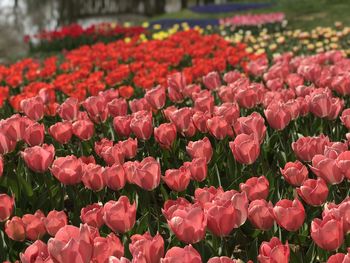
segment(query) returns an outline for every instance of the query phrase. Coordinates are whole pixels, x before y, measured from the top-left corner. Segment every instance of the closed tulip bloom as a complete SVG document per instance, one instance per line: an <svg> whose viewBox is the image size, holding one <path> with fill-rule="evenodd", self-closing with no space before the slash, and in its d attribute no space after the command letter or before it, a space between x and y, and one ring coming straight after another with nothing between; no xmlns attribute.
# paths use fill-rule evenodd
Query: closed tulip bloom
<svg viewBox="0 0 350 263"><path fill-rule="evenodd" d="M260 152L260 145L258 141L254 136L253 134L248 135L246 134L239 134L235 139L234 141L229 143L232 153L235 159L239 162L243 164L250 164L254 163L259 156Z"/></svg>
<svg viewBox="0 0 350 263"><path fill-rule="evenodd" d="M103 217L104 213L104 209L103 206L97 203L95 203L82 208L81 211L80 218L82 222L98 229L104 224Z"/></svg>
<svg viewBox="0 0 350 263"><path fill-rule="evenodd" d="M76 157L77 156L71 155L70 156L60 157L56 159L53 163L51 168L51 172L57 180L66 185L72 185L80 183L83 173L83 166L81 160Z"/></svg>
<svg viewBox="0 0 350 263"><path fill-rule="evenodd" d="M348 252L347 254L341 253L337 253L333 255L328 258L327 263L350 263L350 252L348 247Z"/></svg>
<svg viewBox="0 0 350 263"><path fill-rule="evenodd" d="M150 263L159 263L161 258L164 256L164 241L161 235L160 236L158 232L153 238L148 231L146 233L142 235L136 234L132 236L131 237L131 242L129 245L129 249L134 258L135 257L141 254L145 261L143 262Z"/></svg>
<svg viewBox="0 0 350 263"><path fill-rule="evenodd" d="M169 226L179 240L186 243L191 244L198 242L204 238L207 224L207 219L202 208L197 205L193 205L186 200L182 198L178 198L177 200L169 200L164 203L164 209L162 209L163 214L167 220Z"/></svg>
<svg viewBox="0 0 350 263"><path fill-rule="evenodd" d="M264 113L269 124L272 128L278 130L282 130L288 125L291 120L291 115L289 111L282 105L284 104L276 103L271 103L264 112Z"/></svg>
<svg viewBox="0 0 350 263"><path fill-rule="evenodd" d="M203 82L207 89L212 90L219 88L221 86L221 82L220 75L219 76L218 72L211 72L204 76L203 78Z"/></svg>
<svg viewBox="0 0 350 263"><path fill-rule="evenodd" d="M328 157L332 159L337 159L338 156L342 153L347 151L348 149L348 143L338 142L333 142L328 146L326 146L324 152L324 156Z"/></svg>
<svg viewBox="0 0 350 263"><path fill-rule="evenodd" d="M190 170L183 166L178 169L169 169L165 171L165 176L161 178L163 179L163 180L171 190L178 192L181 192L187 189L191 176Z"/></svg>
<svg viewBox="0 0 350 263"><path fill-rule="evenodd" d="M280 169L281 173L286 181L293 186L300 186L308 177L308 171L305 165L304 165L299 161L298 160L294 162L287 162L283 169L281 167Z"/></svg>
<svg viewBox="0 0 350 263"><path fill-rule="evenodd" d="M6 154L15 150L16 146L16 141L9 138L4 132L0 131L0 154Z"/></svg>
<svg viewBox="0 0 350 263"><path fill-rule="evenodd" d="M45 226L45 227L49 235L54 236L55 236L58 231L58 230L67 225L68 220L67 217L66 213L63 211L59 211L53 210L49 212L49 214L43 219Z"/></svg>
<svg viewBox="0 0 350 263"><path fill-rule="evenodd" d="M193 115L192 117L192 121L196 129L202 133L207 133L208 131L207 124L206 124L208 119L211 118L211 114L207 112L196 111Z"/></svg>
<svg viewBox="0 0 350 263"><path fill-rule="evenodd" d="M14 202L15 204L14 198L6 194L0 194L0 222L3 222L7 220L12 215L14 207Z"/></svg>
<svg viewBox="0 0 350 263"><path fill-rule="evenodd" d="M128 138L127 140L121 141L118 142L119 147L121 148L124 154L125 158L130 159L134 158L136 156L137 152L138 143L137 139Z"/></svg>
<svg viewBox="0 0 350 263"><path fill-rule="evenodd" d="M262 199L258 200L256 200L252 201L249 205L248 212L248 218L251 223L257 228L261 230L267 231L268 230L273 226L274 222L274 217L272 211L273 207L271 202L267 202L266 200Z"/></svg>
<svg viewBox="0 0 350 263"><path fill-rule="evenodd" d="M262 176L258 177L253 177L248 179L245 183L241 183L240 186L241 191L245 192L246 193L249 200L252 201L258 199L267 199L269 192L269 182L265 176Z"/></svg>
<svg viewBox="0 0 350 263"><path fill-rule="evenodd" d="M239 88L237 89L235 98L240 107L248 109L250 109L256 106L259 102L259 95L255 87L251 86L247 86L249 87Z"/></svg>
<svg viewBox="0 0 350 263"><path fill-rule="evenodd" d="M62 144L65 144L69 142L73 134L72 123L68 121L64 122L58 122L51 126L50 125L49 131L50 135L57 141Z"/></svg>
<svg viewBox="0 0 350 263"><path fill-rule="evenodd" d="M123 137L129 137L129 136L131 133L130 122L131 124L131 116L127 116L129 115L125 116L118 116L113 119L113 126L118 136Z"/></svg>
<svg viewBox="0 0 350 263"><path fill-rule="evenodd" d="M94 149L97 155L102 158L102 153L108 149L108 148L113 147L114 144L113 141L110 140L106 138L102 138L100 141L96 141L94 144Z"/></svg>
<svg viewBox="0 0 350 263"><path fill-rule="evenodd" d="M340 153L336 160L336 163L337 165L340 169L343 175L349 180L350 180L350 151L347 151Z"/></svg>
<svg viewBox="0 0 350 263"><path fill-rule="evenodd" d="M248 135L253 134L258 140L260 144L262 143L265 137L266 133L266 128L264 119L259 113L255 112L252 113L252 114L246 117L242 117L238 118L234 125L234 130L237 135L241 134L243 133Z"/></svg>
<svg viewBox="0 0 350 263"><path fill-rule="evenodd" d="M173 74L168 76L167 79L168 89L169 97L172 101L177 102L181 101L183 98L181 93L182 91L186 86L186 81L184 73L180 72L177 72Z"/></svg>
<svg viewBox="0 0 350 263"><path fill-rule="evenodd" d="M4 132L9 139L17 142L23 139L25 134L25 130L26 128L34 123L35 122L25 116L21 117L19 114L15 114L8 118L2 121L1 128L2 132Z"/></svg>
<svg viewBox="0 0 350 263"><path fill-rule="evenodd" d="M103 219L105 223L110 229L116 233L123 233L127 232L132 229L135 223L136 219L136 203L130 204L129 200L126 196L122 196L116 201L112 201L107 202L104 206L104 214Z"/></svg>
<svg viewBox="0 0 350 263"><path fill-rule="evenodd" d="M98 191L102 190L105 186L104 179L103 181L103 176L104 168L99 165L95 164L89 164L85 166L82 178L82 181L85 187L92 190L97 192Z"/></svg>
<svg viewBox="0 0 350 263"><path fill-rule="evenodd" d="M137 113L139 111L145 111L150 112L152 111L152 107L147 101L145 98L141 98L139 99L134 99L129 101L129 106L132 113Z"/></svg>
<svg viewBox="0 0 350 263"><path fill-rule="evenodd" d="M116 258L118 257L110 256L109 259L108 263L130 263L130 260L124 257Z"/></svg>
<svg viewBox="0 0 350 263"><path fill-rule="evenodd" d="M302 225L304 223L305 217L305 211L303 206L301 202L297 199L293 200L283 199L276 203L273 209L273 213L276 221L279 225L288 231L295 231L299 229Z"/></svg>
<svg viewBox="0 0 350 263"><path fill-rule="evenodd" d="M131 121L130 126L130 127L132 131L138 139L144 140L148 140L151 136L153 131L152 120L151 118L144 115L142 116L134 116Z"/></svg>
<svg viewBox="0 0 350 263"><path fill-rule="evenodd" d="M152 157L146 157L138 164L132 178L132 183L133 183L146 190L150 191L154 189L159 185L160 181L161 171L159 162L158 162Z"/></svg>
<svg viewBox="0 0 350 263"><path fill-rule="evenodd" d="M59 115L63 120L72 121L76 120L78 115L79 109L79 102L76 98L70 97L71 98L67 98L58 108L57 111Z"/></svg>
<svg viewBox="0 0 350 263"><path fill-rule="evenodd" d="M183 260L180 262L193 263L202 263L201 257L197 250L195 249L190 245L188 245L183 248L177 247L173 247L166 252L165 256L161 259L160 263L175 263L179 262L179 259Z"/></svg>
<svg viewBox="0 0 350 263"><path fill-rule="evenodd" d="M172 123L164 123L154 128L154 136L155 140L159 143L161 147L168 149L170 149L173 143L176 139L177 135L176 126Z"/></svg>
<svg viewBox="0 0 350 263"><path fill-rule="evenodd" d="M113 117L120 116L125 116L127 115L128 107L127 101L123 98L115 98L107 104L109 114Z"/></svg>
<svg viewBox="0 0 350 263"><path fill-rule="evenodd" d="M324 93L315 93L311 95L309 103L310 112L311 112L316 116L322 118L326 117L330 114L332 105L332 100L331 96L327 93L323 92Z"/></svg>
<svg viewBox="0 0 350 263"><path fill-rule="evenodd" d="M115 164L110 167L105 167L105 168L102 174L105 184L111 189L115 191L119 190L123 188L124 188L126 181L126 177L124 169L122 165L120 164Z"/></svg>
<svg viewBox="0 0 350 263"><path fill-rule="evenodd" d="M213 150L209 139L206 137L205 136L202 140L194 141L190 141L186 147L187 154L188 153L191 157L192 159L197 158L205 158L207 162L208 163L209 163L211 159L213 154Z"/></svg>
<svg viewBox="0 0 350 263"><path fill-rule="evenodd" d="M2 156L0 154L0 179L3 175L4 167L4 161Z"/></svg>
<svg viewBox="0 0 350 263"><path fill-rule="evenodd" d="M304 181L302 185L298 188L296 189L299 196L308 204L314 206L319 206L323 204L326 200L329 192L326 182L321 178L316 179L318 180L313 179L309 179Z"/></svg>
<svg viewBox="0 0 350 263"><path fill-rule="evenodd" d="M15 216L10 219L12 220L8 220L5 225L5 232L9 238L15 241L19 241L22 242L25 240L26 236L25 230L25 226L21 218L16 216Z"/></svg>
<svg viewBox="0 0 350 263"><path fill-rule="evenodd" d="M104 263L108 263L111 256L119 258L123 256L124 254L124 247L120 240L114 233L110 233L107 237L96 237L93 242L93 248L92 261L90 262Z"/></svg>
<svg viewBox="0 0 350 263"><path fill-rule="evenodd" d="M90 118L96 123L98 123L105 122L108 116L108 110L107 103L104 97L102 96L89 96L82 104L83 106L88 113Z"/></svg>
<svg viewBox="0 0 350 263"><path fill-rule="evenodd" d="M215 106L214 108L213 115L215 116L219 116L223 117L230 126L233 126L239 117L240 113L238 105L234 103L224 103L219 106Z"/></svg>
<svg viewBox="0 0 350 263"><path fill-rule="evenodd" d="M234 82L241 77L242 77L241 71L240 73L238 70L232 70L234 71L229 71L224 74L223 79L224 81L228 83L232 83Z"/></svg>
<svg viewBox="0 0 350 263"><path fill-rule="evenodd" d="M34 242L34 243L27 247L24 253L20 253L20 258L22 263L31 263L48 262L49 258L49 256L48 249L46 244L40 240L38 240Z"/></svg>
<svg viewBox="0 0 350 263"><path fill-rule="evenodd" d="M185 166L190 170L191 175L191 179L195 180L196 181L201 182L205 180L207 176L208 170L207 161L206 163L206 158L202 157L203 158L196 158L194 159L190 162L185 162L184 165Z"/></svg>
<svg viewBox="0 0 350 263"><path fill-rule="evenodd" d="M28 145L33 146L39 145L43 143L44 139L45 128L43 124L35 123L33 123L33 124L27 127L25 131L24 138L24 140Z"/></svg>
<svg viewBox="0 0 350 263"><path fill-rule="evenodd" d="M221 257L215 257L211 258L206 262L209 263L238 263L241 262L235 259L232 259L228 257L223 256Z"/></svg>
<svg viewBox="0 0 350 263"><path fill-rule="evenodd" d="M211 113L213 112L214 104L214 97L210 94L209 96L205 96L207 95L197 97L194 101L194 109L197 111L207 112Z"/></svg>
<svg viewBox="0 0 350 263"><path fill-rule="evenodd" d="M227 136L233 135L233 133L232 129L223 117L219 116L215 116L207 120L207 126L209 131L216 139L221 140L225 138Z"/></svg>
<svg viewBox="0 0 350 263"><path fill-rule="evenodd" d="M340 119L344 126L349 130L350 130L350 108L349 108L347 109L346 109L343 111L341 116Z"/></svg>
<svg viewBox="0 0 350 263"><path fill-rule="evenodd" d="M262 242L259 249L258 261L261 263L287 263L289 262L290 254L290 249L287 241L285 245L283 245L281 241L276 237L274 237L268 242Z"/></svg>
<svg viewBox="0 0 350 263"><path fill-rule="evenodd" d="M43 144L42 146L38 146L30 147L26 148L21 154L26 164L32 171L40 173L47 171L53 160L55 155L55 149L53 145L51 145Z"/></svg>
<svg viewBox="0 0 350 263"><path fill-rule="evenodd" d="M336 205L332 203L329 203L326 205L322 215L325 217L328 215L330 215L344 219L343 220L343 227L344 231L346 234L350 232L350 199L348 196L347 198L343 200L340 204Z"/></svg>
<svg viewBox="0 0 350 263"><path fill-rule="evenodd" d="M193 112L191 108L187 107L182 107L184 108L177 109L171 113L169 117L170 117L171 122L174 123L179 133L183 133L187 131L189 128L192 122L192 118Z"/></svg>
<svg viewBox="0 0 350 263"><path fill-rule="evenodd" d="M337 118L344 107L344 100L340 98L336 97L337 98L332 98L331 101L332 105L331 106L331 110L327 117L327 119L331 120L335 120Z"/></svg>
<svg viewBox="0 0 350 263"><path fill-rule="evenodd" d="M49 254L53 262L57 263L74 262L90 262L92 257L93 249L93 240L99 235L98 232L87 225L81 225L80 228L70 225L68 225L61 228L56 234L54 238L50 238L48 242L48 248Z"/></svg>
<svg viewBox="0 0 350 263"><path fill-rule="evenodd" d="M338 249L342 244L344 240L343 219L334 217L330 215L323 218L322 220L318 218L314 219L311 223L311 236L313 240L317 245L323 249L330 251Z"/></svg>
<svg viewBox="0 0 350 263"><path fill-rule="evenodd" d="M111 166L115 164L120 164L124 163L125 155L124 157L124 152L120 145L121 144L116 144L113 146L104 148L102 152L101 151L101 156L106 163L107 165Z"/></svg>
<svg viewBox="0 0 350 263"><path fill-rule="evenodd" d="M292 148L299 160L310 162L316 154L323 154L326 146L330 145L330 142L328 137L323 135L318 136L320 137L302 137L297 140L297 141L292 143Z"/></svg>
<svg viewBox="0 0 350 263"><path fill-rule="evenodd" d="M42 212L40 212L33 215L31 214L25 214L22 218L22 222L23 222L25 226L26 238L33 241L39 239L40 239L46 234L46 230L45 225L43 221L46 218L40 213Z"/></svg>
<svg viewBox="0 0 350 263"><path fill-rule="evenodd" d="M73 134L79 138L79 139L84 141L86 140L90 140L94 133L94 124L92 121L84 119L80 120L78 120L73 123L72 128Z"/></svg>
<svg viewBox="0 0 350 263"><path fill-rule="evenodd" d="M158 86L154 88L147 91L144 96L147 101L153 108L158 110L164 107L166 100L166 90L160 85L158 85Z"/></svg>
<svg viewBox="0 0 350 263"><path fill-rule="evenodd" d="M22 100L20 104L21 108L27 117L28 117L32 120L37 121L43 118L44 114L44 103L41 97L37 96L35 97L34 97Z"/></svg>
<svg viewBox="0 0 350 263"><path fill-rule="evenodd" d="M312 166L310 166L310 167L312 171L316 176L320 177L330 184L338 184L342 182L344 178L343 174L337 165L335 159L328 158L322 155L315 155L312 160Z"/></svg>

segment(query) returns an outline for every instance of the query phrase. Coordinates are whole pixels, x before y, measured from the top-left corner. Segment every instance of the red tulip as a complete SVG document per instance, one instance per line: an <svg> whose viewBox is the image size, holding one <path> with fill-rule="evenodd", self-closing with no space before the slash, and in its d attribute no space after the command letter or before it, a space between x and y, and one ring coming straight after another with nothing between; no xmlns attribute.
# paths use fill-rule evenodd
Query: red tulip
<svg viewBox="0 0 350 263"><path fill-rule="evenodd" d="M323 249L328 250L335 250L339 248L342 244L344 240L343 219L341 218L339 219L330 215L323 218L322 220L317 218L312 221L311 226L311 236L313 240L317 245Z"/></svg>
<svg viewBox="0 0 350 263"><path fill-rule="evenodd" d="M159 185L160 181L161 171L159 162L158 162L152 157L146 157L146 158L141 161L141 162L137 164L136 169L133 174L132 177L132 183L133 183L146 190L150 191L154 189Z"/></svg>
<svg viewBox="0 0 350 263"><path fill-rule="evenodd" d="M202 158L202 157L206 159L207 163L209 163L212 157L213 151L210 141L207 137L205 137L201 140L195 141L190 141L186 147L187 154L188 153L191 157L192 159L197 158Z"/></svg>
<svg viewBox="0 0 350 263"><path fill-rule="evenodd" d="M323 213L323 217L325 217L328 215L332 215L336 217L344 219L343 220L343 228L345 233L349 233L350 231L350 198L345 198L341 203L337 205L330 203L326 205Z"/></svg>
<svg viewBox="0 0 350 263"><path fill-rule="evenodd" d="M272 128L278 130L282 130L288 125L291 120L291 115L290 113L283 104L279 103L271 103L264 112L264 113L269 124Z"/></svg>
<svg viewBox="0 0 350 263"><path fill-rule="evenodd" d="M248 179L245 183L241 183L240 186L241 191L246 193L249 200L252 201L258 199L267 199L269 192L269 182L265 176L261 176L259 177L252 177Z"/></svg>
<svg viewBox="0 0 350 263"><path fill-rule="evenodd" d="M0 154L0 179L3 175L4 167L4 161L2 156Z"/></svg>
<svg viewBox="0 0 350 263"><path fill-rule="evenodd" d="M72 126L71 122L65 121L67 122L58 122L51 126L50 125L49 131L50 135L57 141L62 144L65 144L69 142L73 134Z"/></svg>
<svg viewBox="0 0 350 263"><path fill-rule="evenodd" d="M185 166L189 169L191 174L191 178L196 181L201 182L205 180L207 176L208 170L206 159L207 158L201 157L203 158L196 158L194 159L190 162L185 162L184 165Z"/></svg>
<svg viewBox="0 0 350 263"><path fill-rule="evenodd" d="M53 163L51 168L51 172L55 177L57 179L62 183L66 185L72 185L80 183L83 173L83 166L81 160L77 158L73 155L69 155L71 156L60 157L56 159Z"/></svg>
<svg viewBox="0 0 350 263"><path fill-rule="evenodd" d="M135 223L136 217L136 203L130 204L129 200L126 196L122 196L116 201L112 201L107 202L104 206L104 214L103 219L106 225L113 231L117 233L124 233L132 229Z"/></svg>
<svg viewBox="0 0 350 263"><path fill-rule="evenodd" d="M108 111L112 117L121 116L125 116L127 115L128 107L127 101L123 98L115 98L107 104L108 110Z"/></svg>
<svg viewBox="0 0 350 263"><path fill-rule="evenodd" d="M304 208L302 204L298 199L292 200L282 199L276 203L273 209L273 213L276 221L280 226L284 228L288 231L295 231L299 229L302 225L304 223L305 217L305 212Z"/></svg>
<svg viewBox="0 0 350 263"><path fill-rule="evenodd" d="M261 263L288 263L289 261L290 253L290 249L287 241L285 245L283 245L281 241L276 237L274 237L268 242L262 242L262 243L259 250L258 261Z"/></svg>
<svg viewBox="0 0 350 263"><path fill-rule="evenodd" d="M186 200L187 199L179 198L176 200L169 200L164 203L164 209L162 209L163 214L167 220L168 224L170 228L175 234L178 239L183 242L192 244L198 242L204 238L207 223L207 219L203 210L199 206L193 205Z"/></svg>
<svg viewBox="0 0 350 263"><path fill-rule="evenodd" d="M29 145L32 146L39 145L43 143L44 139L45 128L43 124L35 123L33 123L33 124L27 127L25 131L24 138L25 142Z"/></svg>
<svg viewBox="0 0 350 263"><path fill-rule="evenodd" d="M115 144L114 146L108 147L103 148L103 151L101 152L101 156L107 164L107 165L111 166L115 164L120 164L124 163L124 158L125 158L123 149L121 148L120 144Z"/></svg>
<svg viewBox="0 0 350 263"><path fill-rule="evenodd" d="M332 105L332 99L330 94L326 92L320 92L316 91L310 96L309 101L310 99L309 104L310 112L311 112L316 116L322 118L326 117L330 114Z"/></svg>
<svg viewBox="0 0 350 263"><path fill-rule="evenodd" d="M37 121L43 118L44 114L44 103L41 97L37 96L35 97L29 98L22 100L20 104L21 108L27 117L28 117L32 120Z"/></svg>
<svg viewBox="0 0 350 263"><path fill-rule="evenodd" d="M171 190L178 192L181 192L187 189L189 182L190 182L191 174L190 170L183 166L178 169L169 169L165 171L165 176L161 178L163 179L163 180Z"/></svg>
<svg viewBox="0 0 350 263"><path fill-rule="evenodd" d="M27 239L34 241L34 240L41 239L46 233L46 229L43 220L45 218L40 211L39 213L35 213L34 215L30 214L25 214L22 218L22 222L23 222L25 226L25 230Z"/></svg>
<svg viewBox="0 0 350 263"><path fill-rule="evenodd" d="M349 108L347 109L346 109L343 111L341 116L340 119L344 126L349 130L350 130L350 108Z"/></svg>
<svg viewBox="0 0 350 263"><path fill-rule="evenodd" d="M266 126L265 126L263 117L258 113L257 112L253 112L252 114L246 117L242 117L238 118L234 125L234 130L237 135L241 134L243 133L248 135L252 134L256 137L260 144L262 143L265 137L266 133Z"/></svg>
<svg viewBox="0 0 350 263"><path fill-rule="evenodd" d="M177 134L176 127L173 123L164 123L159 126L160 127L155 127L154 130L154 136L155 140L159 143L161 147L168 149L170 149L173 143L176 139Z"/></svg>
<svg viewBox="0 0 350 263"><path fill-rule="evenodd" d="M38 146L30 147L26 148L21 154L26 164L32 171L42 173L48 170L48 169L52 162L54 158L55 153L55 149L53 145L51 145L43 144L42 146Z"/></svg>
<svg viewBox="0 0 350 263"><path fill-rule="evenodd" d="M218 116L222 116L230 126L233 126L239 117L240 115L240 113L238 105L234 103L224 103L219 106L215 106L214 109L213 115Z"/></svg>
<svg viewBox="0 0 350 263"><path fill-rule="evenodd" d="M82 222L98 229L104 224L103 217L104 213L104 209L102 205L95 203L82 208L81 211L80 218Z"/></svg>
<svg viewBox="0 0 350 263"><path fill-rule="evenodd" d="M57 263L76 262L90 262L92 257L93 249L93 240L99 235L97 231L91 228L87 225L81 225L80 228L70 225L68 225L61 228L56 234L54 238L49 239L48 244L48 248L49 254L53 262Z"/></svg>
<svg viewBox="0 0 350 263"><path fill-rule="evenodd" d="M347 143L337 142L333 142L328 146L326 146L324 152L324 156L325 156L332 159L337 159L338 156L342 153L347 151L348 149L348 145Z"/></svg>
<svg viewBox="0 0 350 263"><path fill-rule="evenodd" d="M258 92L254 86L248 86L246 87L242 86L244 87L239 87L236 91L236 93L235 98L240 107L248 109L250 109L256 106L259 102L259 96Z"/></svg>
<svg viewBox="0 0 350 263"><path fill-rule="evenodd" d="M108 117L108 110L107 103L104 97L102 96L89 96L82 104L83 106L88 113L90 118L96 123L105 122Z"/></svg>
<svg viewBox="0 0 350 263"><path fill-rule="evenodd" d="M158 110L164 107L166 100L166 92L164 88L162 86L158 85L158 86L154 88L147 91L144 97L147 101L154 109L158 109Z"/></svg>
<svg viewBox="0 0 350 263"><path fill-rule="evenodd" d="M206 124L208 119L211 117L211 114L207 112L204 113L200 111L196 111L193 115L192 117L192 121L196 129L203 133L207 133L208 131L207 124Z"/></svg>
<svg viewBox="0 0 350 263"><path fill-rule="evenodd" d="M110 256L121 258L124 254L124 247L120 240L114 233L110 233L107 237L97 237L94 239L92 259L91 262L105 263L110 262L109 259Z"/></svg>
<svg viewBox="0 0 350 263"><path fill-rule="evenodd" d="M27 247L24 253L20 253L20 258L22 263L30 263L49 262L50 258L49 257L48 249L46 244L40 240L38 240L34 242L34 243Z"/></svg>
<svg viewBox="0 0 350 263"><path fill-rule="evenodd" d="M281 173L286 181L293 186L300 186L308 177L308 171L306 167L298 160L294 162L287 162L284 168L280 168Z"/></svg>
<svg viewBox="0 0 350 263"><path fill-rule="evenodd" d="M336 160L336 163L337 165L340 169L343 175L349 180L350 180L350 151L347 151L340 153Z"/></svg>
<svg viewBox="0 0 350 263"><path fill-rule="evenodd" d="M79 101L75 98L71 97L67 99L58 107L57 111L59 115L63 120L72 121L76 120L78 115L79 109Z"/></svg>
<svg viewBox="0 0 350 263"><path fill-rule="evenodd" d="M152 122L152 118L148 113L144 112L137 112L139 113L135 114L131 120L130 127L132 131L136 136L139 139L143 140L147 140L151 137L153 129Z"/></svg>
<svg viewBox="0 0 350 263"><path fill-rule="evenodd" d="M207 126L209 131L215 138L219 140L223 140L226 136L232 136L233 134L232 128L229 125L223 117L219 116L215 116L207 120Z"/></svg>
<svg viewBox="0 0 350 263"><path fill-rule="evenodd" d="M109 258L109 262L107 263L130 263L130 260L124 257L116 258L118 257L110 256Z"/></svg>
<svg viewBox="0 0 350 263"><path fill-rule="evenodd" d="M211 72L204 76L203 78L203 82L207 89L212 90L219 88L221 85L220 74L219 76L218 72Z"/></svg>
<svg viewBox="0 0 350 263"><path fill-rule="evenodd" d="M153 238L148 231L146 233L142 235L136 234L131 237L131 242L129 245L129 249L134 258L138 256L144 257L143 258L145 263L159 263L161 258L164 256L164 241L162 237L162 236L157 233Z"/></svg>
<svg viewBox="0 0 350 263"><path fill-rule="evenodd" d="M316 176L320 177L330 184L338 184L342 182L344 178L343 174L337 165L335 159L328 158L322 155L315 155L312 159L312 166L310 166L311 169Z"/></svg>
<svg viewBox="0 0 350 263"><path fill-rule="evenodd" d="M12 215L14 207L14 202L15 204L14 198L9 196L6 194L0 194L0 222L3 222L10 218L11 214Z"/></svg>
<svg viewBox="0 0 350 263"><path fill-rule="evenodd" d="M259 156L260 152L260 146L258 141L254 136L253 134L249 135L245 134L239 134L235 139L234 141L229 143L229 145L231 149L233 155L238 162L245 164L250 164L254 163Z"/></svg>
<svg viewBox="0 0 350 263"><path fill-rule="evenodd" d="M59 230L63 227L67 225L67 221L68 221L66 213L63 211L59 211L53 210L49 212L49 214L43 220L46 229L49 235L54 236L55 236L58 231Z"/></svg>
<svg viewBox="0 0 350 263"><path fill-rule="evenodd" d="M123 137L129 137L129 136L131 132L130 124L131 122L131 116L127 116L129 115L125 116L118 116L113 119L113 126L118 136Z"/></svg>
<svg viewBox="0 0 350 263"><path fill-rule="evenodd" d="M4 154L14 151L16 147L16 141L9 138L4 132L0 131L0 154Z"/></svg>
<svg viewBox="0 0 350 263"><path fill-rule="evenodd" d="M258 200L256 200L252 201L249 205L248 212L248 218L251 223L257 228L265 231L270 230L274 223L274 217L272 211L273 207L271 202L267 202L266 200L262 199Z"/></svg>
<svg viewBox="0 0 350 263"><path fill-rule="evenodd" d="M179 262L179 259L185 260L182 262L191 263L202 263L201 257L199 253L190 245L188 245L183 248L177 247L173 247L167 251L164 257L160 262L163 263L175 263Z"/></svg>
<svg viewBox="0 0 350 263"><path fill-rule="evenodd" d="M299 159L303 161L311 161L314 156L318 154L323 154L326 146L330 145L330 142L328 137L323 135L318 136L320 137L302 137L297 140L297 141L292 143L292 148L294 152L298 158Z"/></svg>
<svg viewBox="0 0 350 263"><path fill-rule="evenodd" d="M121 148L124 154L125 158L131 159L135 157L137 153L138 142L136 138L135 139L129 138L127 140L121 141L118 142L119 147Z"/></svg>
<svg viewBox="0 0 350 263"><path fill-rule="evenodd" d="M147 101L145 98L141 98L139 99L134 99L130 101L129 102L129 106L131 110L132 113L137 113L139 111L145 111L150 112L152 111L152 107Z"/></svg>
<svg viewBox="0 0 350 263"><path fill-rule="evenodd" d="M8 220L5 225L5 232L10 239L17 241L21 241L21 242L25 240L26 236L25 230L25 226L21 218L15 216L10 219L12 220Z"/></svg>
<svg viewBox="0 0 350 263"><path fill-rule="evenodd" d="M78 120L74 122L72 128L73 134L79 138L81 140L90 140L94 133L94 123L89 120L81 119L83 120Z"/></svg>
<svg viewBox="0 0 350 263"><path fill-rule="evenodd" d="M211 113L213 112L214 104L214 97L210 94L208 95L198 96L194 101L194 109L197 111L207 112Z"/></svg>
<svg viewBox="0 0 350 263"><path fill-rule="evenodd" d="M172 112L169 117L170 117L171 122L174 123L179 133L183 133L187 131L191 125L192 124L193 126L192 117L193 113L192 109L187 107L183 107Z"/></svg>
<svg viewBox="0 0 350 263"><path fill-rule="evenodd" d="M181 102L183 99L182 91L186 86L186 82L184 74L180 72L177 72L173 74L168 76L167 78L168 88L168 95L171 101L176 102Z"/></svg>
<svg viewBox="0 0 350 263"><path fill-rule="evenodd" d="M99 165L95 164L90 164L86 165L83 172L82 181L85 187L92 190L97 192L98 191L102 190L105 186L104 180L102 175L104 171L104 168Z"/></svg>
<svg viewBox="0 0 350 263"><path fill-rule="evenodd" d="M120 164L115 164L110 167L105 167L105 168L102 174L105 184L111 189L115 191L122 189L125 185L126 181L126 177L124 169L122 165Z"/></svg>
<svg viewBox="0 0 350 263"><path fill-rule="evenodd" d="M329 192L326 182L321 178L316 179L318 180L313 179L309 179L304 181L302 185L298 188L296 189L299 196L308 204L314 206L319 206L323 204L326 200Z"/></svg>
<svg viewBox="0 0 350 263"><path fill-rule="evenodd" d="M223 77L224 81L228 83L232 83L234 82L242 76L240 71L239 73L238 69L233 71L229 71L225 73Z"/></svg>
<svg viewBox="0 0 350 263"><path fill-rule="evenodd" d="M350 253L348 248L348 253L346 254L341 253L337 253L333 255L328 258L327 263L350 263Z"/></svg>

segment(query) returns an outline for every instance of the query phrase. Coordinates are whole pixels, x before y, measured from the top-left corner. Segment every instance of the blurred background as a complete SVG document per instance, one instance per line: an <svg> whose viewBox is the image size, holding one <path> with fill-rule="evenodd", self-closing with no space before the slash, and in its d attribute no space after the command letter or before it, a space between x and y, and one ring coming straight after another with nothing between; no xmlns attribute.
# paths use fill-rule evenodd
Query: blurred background
<svg viewBox="0 0 350 263"><path fill-rule="evenodd" d="M350 0L344 0L225 0L0 0L0 31L1 35L0 42L0 63L5 63L28 54L28 46L25 40L27 36L32 36L44 30L55 30L65 25L77 23L84 27L102 22L114 22L120 24L129 22L133 25L140 25L146 21L153 25L157 24L166 27L176 23L189 22L205 26L218 24L218 19L233 17L237 14L279 12L284 12L288 21L288 26L292 28L309 29L319 26L331 26L337 21L348 25L350 21Z"/></svg>

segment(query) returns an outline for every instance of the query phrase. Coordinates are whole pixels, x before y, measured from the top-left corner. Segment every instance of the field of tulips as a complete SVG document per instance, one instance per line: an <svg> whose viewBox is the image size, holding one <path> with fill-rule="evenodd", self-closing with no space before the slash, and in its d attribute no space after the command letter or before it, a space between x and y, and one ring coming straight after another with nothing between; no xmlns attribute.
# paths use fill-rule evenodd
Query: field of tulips
<svg viewBox="0 0 350 263"><path fill-rule="evenodd" d="M301 56L287 52L273 58L265 52L253 52L247 44L229 40L217 34L202 34L195 29L174 33L162 40L135 38L84 46L41 60L27 58L7 66L0 66L0 155L0 261L34 263L119 263L191 263L210 262L308 263L315 262L342 263L350 262L350 132L350 62L345 52L336 50Z"/></svg>

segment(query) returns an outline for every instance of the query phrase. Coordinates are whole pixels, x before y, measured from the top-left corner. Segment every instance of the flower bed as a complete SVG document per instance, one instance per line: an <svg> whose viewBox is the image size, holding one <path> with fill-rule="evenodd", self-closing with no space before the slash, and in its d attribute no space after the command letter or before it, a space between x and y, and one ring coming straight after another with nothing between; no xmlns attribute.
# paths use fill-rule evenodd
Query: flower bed
<svg viewBox="0 0 350 263"><path fill-rule="evenodd" d="M350 153L348 146L350 123L350 61L340 52L334 51L311 56L296 56L286 53L269 61L265 55L248 55L244 44L233 46L218 35L201 35L195 31L178 32L167 39L142 42L135 40L85 46L65 53L63 58L53 57L42 62L26 59L10 66L0 68L3 94L2 120L0 124L0 216L1 226L0 259L13 261L20 258L22 262L181 262L259 262L346 262L349 258L349 173Z"/></svg>

